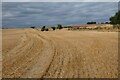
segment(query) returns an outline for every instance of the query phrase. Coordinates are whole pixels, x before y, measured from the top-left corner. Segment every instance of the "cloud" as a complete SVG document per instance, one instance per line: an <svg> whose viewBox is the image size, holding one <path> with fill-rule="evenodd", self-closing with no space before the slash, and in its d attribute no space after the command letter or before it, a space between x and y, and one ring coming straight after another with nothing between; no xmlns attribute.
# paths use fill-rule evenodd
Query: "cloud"
<svg viewBox="0 0 120 80"><path fill-rule="evenodd" d="M1 2L118 2L120 0L4 0Z"/></svg>
<svg viewBox="0 0 120 80"><path fill-rule="evenodd" d="M120 2L119 0L118 6L118 10L120 10Z"/></svg>
<svg viewBox="0 0 120 80"><path fill-rule="evenodd" d="M23 3L15 2L12 3L6 2L2 4L3 18L3 27L22 27L39 26L45 26L43 25L50 26L55 26L57 24L69 25L71 24L73 25L78 24L82 24L87 22L88 21L94 21L101 22L108 21L110 16L114 15L115 13L118 9L117 2L83 2L71 2L73 3L65 2L53 2L55 3L47 2L33 2L35 3L27 2L21 2Z"/></svg>
<svg viewBox="0 0 120 80"><path fill-rule="evenodd" d="M2 3L0 3L0 28L2 28Z"/></svg>

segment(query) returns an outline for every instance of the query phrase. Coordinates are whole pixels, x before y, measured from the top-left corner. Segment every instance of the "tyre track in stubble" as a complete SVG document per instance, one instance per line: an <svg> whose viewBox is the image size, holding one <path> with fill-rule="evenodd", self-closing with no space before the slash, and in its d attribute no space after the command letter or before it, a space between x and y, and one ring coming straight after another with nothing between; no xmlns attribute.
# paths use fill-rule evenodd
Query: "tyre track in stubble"
<svg viewBox="0 0 120 80"><path fill-rule="evenodd" d="M17 53L17 54L18 55L11 57L16 59L12 61L8 64L8 61L13 59L5 59L3 66L3 76L6 75L4 76L11 77L20 77L22 74L24 78L24 74L33 67L35 66L32 64L37 64L41 63L37 61L39 61L39 59L36 59L36 58L41 56L42 57L41 55L44 53L45 54L47 53L48 56L52 57L52 54L54 53L50 52L53 53L49 55L48 52L45 53L46 50L45 49L44 51L45 47L50 48L49 51L53 50L51 48L51 44L50 46L48 42L50 41L45 40L45 37L44 39L40 38L41 36L37 34L33 31L31 29L30 33L28 29L26 32L28 31L27 35L28 34L32 33L29 37L34 34L35 38L36 37L38 38L36 39L34 39L33 35L30 39L34 41L27 40L29 41L25 41L29 43L25 43L27 44L31 44L31 46L29 45L30 49L29 47L29 50L27 46L26 49L24 45L23 48L18 47L18 50L16 47L15 51L18 51L14 54L16 54ZM40 39L43 43L45 45L42 45L40 44L42 47L42 50L38 50L40 49L40 46L36 46L39 45L39 43L39 42L42 43L39 41ZM41 75L39 75L39 77L43 75L45 71L43 71ZM36 52L31 53L29 52L33 51L34 48L35 51ZM45 66L42 66L43 68L45 67L45 69L43 70L46 70L46 68ZM43 55L44 58L45 58L45 55ZM23 49L25 48L25 50L21 50ZM21 63L21 59L22 57L22 61ZM47 66L49 63L46 64L46 65ZM37 75L33 75L31 76L35 76ZM38 48L35 49L35 47L36 47ZM12 50L13 52L14 50L14 49ZM51 59L52 58L48 59L51 60ZM23 45L25 44L20 44ZM38 41L37 39L39 39ZM18 52L19 52L18 54L17 52ZM44 60L46 59L44 59L42 59ZM37 67L39 67L38 65ZM38 74L40 73L36 73ZM35 44L36 43L38 44ZM43 63L44 65L44 62Z"/></svg>
<svg viewBox="0 0 120 80"><path fill-rule="evenodd" d="M116 39L118 38L113 35L103 33L91 32L86 33L84 32L73 32L63 31L46 32L42 32L38 30L32 29L25 29L25 32L21 37L20 43L5 55L3 61L3 77L11 78L15 77L16 78L20 77L21 78L89 78L87 77L91 78L98 77L96 78L105 77L116 77L117 75L117 69L116 71L117 65L117 57L116 59L117 54L116 43L117 45ZM107 41L110 40L109 42Z"/></svg>
<svg viewBox="0 0 120 80"><path fill-rule="evenodd" d="M43 77L48 77L46 78L51 77L49 78L54 77L52 78L56 77L54 78L71 77L71 78L76 77L76 79L79 75L79 66L77 65L82 65L82 58L79 56L79 60L77 56L79 55L75 53L74 51L78 52L77 51L77 48L68 41L65 40L61 38L56 38L56 41L55 39L53 40L51 39L53 42L56 48L56 53L54 57L52 58L54 58L51 65L50 66L46 73ZM63 44L65 45L62 45ZM75 63L72 63L73 62ZM71 70L73 71L70 71Z"/></svg>

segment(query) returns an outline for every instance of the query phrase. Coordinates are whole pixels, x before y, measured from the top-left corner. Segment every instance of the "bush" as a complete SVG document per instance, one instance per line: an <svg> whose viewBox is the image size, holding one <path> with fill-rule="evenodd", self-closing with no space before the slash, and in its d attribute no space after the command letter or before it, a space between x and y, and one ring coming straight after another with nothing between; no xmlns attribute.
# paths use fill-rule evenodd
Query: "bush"
<svg viewBox="0 0 120 80"><path fill-rule="evenodd" d="M55 27L50 27L54 30L55 30Z"/></svg>
<svg viewBox="0 0 120 80"><path fill-rule="evenodd" d="M49 31L48 27L47 29L46 27L45 31Z"/></svg>
<svg viewBox="0 0 120 80"><path fill-rule="evenodd" d="M105 22L105 24L111 24L109 22Z"/></svg>
<svg viewBox="0 0 120 80"><path fill-rule="evenodd" d="M61 29L63 28L61 24L58 24L58 27L56 28Z"/></svg>
<svg viewBox="0 0 120 80"><path fill-rule="evenodd" d="M96 24L96 22L87 22L87 24Z"/></svg>
<svg viewBox="0 0 120 80"><path fill-rule="evenodd" d="M41 31L45 31L45 26L43 26L41 30Z"/></svg>
<svg viewBox="0 0 120 80"><path fill-rule="evenodd" d="M44 31L44 29L41 29L41 31Z"/></svg>
<svg viewBox="0 0 120 80"><path fill-rule="evenodd" d="M36 27L34 26L30 27L30 28L34 29Z"/></svg>

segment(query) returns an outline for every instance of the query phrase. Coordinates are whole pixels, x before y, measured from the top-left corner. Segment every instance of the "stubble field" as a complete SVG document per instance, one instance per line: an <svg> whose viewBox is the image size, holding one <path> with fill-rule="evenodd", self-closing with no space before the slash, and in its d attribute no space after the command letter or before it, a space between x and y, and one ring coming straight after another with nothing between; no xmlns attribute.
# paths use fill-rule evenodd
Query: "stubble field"
<svg viewBox="0 0 120 80"><path fill-rule="evenodd" d="M19 78L17 77L24 78L117 78L118 76L118 32L106 32L86 31L70 31L62 30L54 31L42 32L37 30L26 28L22 29L3 29L2 32L3 37L2 38L2 56L3 60L2 71L2 77L5 78L14 78L12 77Z"/></svg>

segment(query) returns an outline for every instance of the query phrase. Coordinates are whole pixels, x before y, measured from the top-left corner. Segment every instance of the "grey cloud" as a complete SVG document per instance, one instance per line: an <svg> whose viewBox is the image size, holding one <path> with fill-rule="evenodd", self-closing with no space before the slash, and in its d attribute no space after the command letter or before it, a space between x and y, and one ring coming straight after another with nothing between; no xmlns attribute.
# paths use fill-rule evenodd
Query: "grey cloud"
<svg viewBox="0 0 120 80"><path fill-rule="evenodd" d="M120 0L3 0L3 2L118 2Z"/></svg>
<svg viewBox="0 0 120 80"><path fill-rule="evenodd" d="M54 3L50 2L31 2L33 3L29 2L19 3L15 2L11 3L4 2L2 6L3 7L2 12L3 10L3 26L6 27L29 27L34 25L37 26L41 26L45 25L49 26L53 26L60 23L60 24L67 25L73 24L73 25L77 24L86 23L88 21L95 21L99 22L104 21L108 21L110 16L114 15L114 14L118 9L117 2L77 2L79 3L75 2L70 3L66 2L59 3L55 2Z"/></svg>

